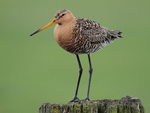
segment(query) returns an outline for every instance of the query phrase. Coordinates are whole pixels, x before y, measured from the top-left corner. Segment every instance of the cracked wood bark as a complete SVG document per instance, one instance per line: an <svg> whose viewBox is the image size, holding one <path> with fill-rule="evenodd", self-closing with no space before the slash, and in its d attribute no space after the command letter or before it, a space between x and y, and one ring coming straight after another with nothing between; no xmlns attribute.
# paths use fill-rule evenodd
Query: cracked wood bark
<svg viewBox="0 0 150 113"><path fill-rule="evenodd" d="M124 97L119 100L111 100L107 99L103 100L98 100L86 101L74 102L66 104L62 104L46 103L42 104L40 108L39 109L39 113L145 113L144 107L142 105L140 99L131 96L127 96L125 97Z"/></svg>

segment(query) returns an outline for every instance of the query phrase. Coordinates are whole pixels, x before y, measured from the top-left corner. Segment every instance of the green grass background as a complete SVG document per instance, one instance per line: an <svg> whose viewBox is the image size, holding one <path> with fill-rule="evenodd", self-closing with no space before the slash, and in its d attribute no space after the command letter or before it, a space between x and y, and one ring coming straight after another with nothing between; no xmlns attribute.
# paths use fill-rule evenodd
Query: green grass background
<svg viewBox="0 0 150 113"><path fill-rule="evenodd" d="M55 41L53 34L54 25L31 37L29 35L52 20L56 12L61 9L69 9L77 17L82 17L91 19L99 23L104 26L114 30L122 30L124 39L119 39L104 48L98 52L92 54L91 58L94 71L91 84L90 97L91 100L100 99L119 99L124 96L129 95L137 97L141 99L147 113L150 112L149 106L150 104L150 73L149 75L150 67L150 44L149 46L150 38L150 0L112 0L114 1L106 0L73 0L75 1L67 0L59 1L49 0L1 0L0 3L0 113L38 113L38 109L41 104L46 102L57 103L66 103L73 98L78 77L78 64L75 56L63 50ZM78 96L81 100L85 98L86 94L88 79L88 70L89 68L87 55L80 55L83 68L83 74L79 90Z"/></svg>

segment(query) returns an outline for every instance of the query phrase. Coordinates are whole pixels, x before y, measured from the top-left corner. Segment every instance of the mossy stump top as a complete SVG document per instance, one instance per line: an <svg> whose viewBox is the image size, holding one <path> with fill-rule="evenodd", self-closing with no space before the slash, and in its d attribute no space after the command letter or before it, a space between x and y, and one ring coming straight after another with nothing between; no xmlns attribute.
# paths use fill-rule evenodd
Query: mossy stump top
<svg viewBox="0 0 150 113"><path fill-rule="evenodd" d="M100 100L84 101L74 102L66 104L62 104L46 103L42 104L40 108L39 109L39 113L145 113L144 107L142 105L140 99L133 97L129 96L125 96L127 97L124 97L119 100L110 100L108 99Z"/></svg>

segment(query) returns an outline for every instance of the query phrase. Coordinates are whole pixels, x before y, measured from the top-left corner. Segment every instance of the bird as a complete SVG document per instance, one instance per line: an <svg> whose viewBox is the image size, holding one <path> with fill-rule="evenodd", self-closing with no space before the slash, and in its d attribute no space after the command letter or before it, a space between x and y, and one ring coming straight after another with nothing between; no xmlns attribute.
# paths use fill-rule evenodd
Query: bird
<svg viewBox="0 0 150 113"><path fill-rule="evenodd" d="M60 47L72 54L76 55L79 67L79 74L75 92L73 99L70 101L68 102L74 102L81 101L78 97L77 96L80 82L83 70L80 60L79 55L82 54L87 54L88 58L89 66L89 77L87 91L86 98L82 100L83 101L90 101L89 96L91 80L93 70L90 56L91 54L102 49L104 47L112 42L118 38L123 38L121 35L122 32L119 30L113 30L109 29L90 19L84 18L76 18L69 10L65 9L60 9L62 10L57 11L55 15L53 20L47 24L30 35L31 36L37 33L54 24L56 24L55 28L54 29L54 36L56 41Z"/></svg>

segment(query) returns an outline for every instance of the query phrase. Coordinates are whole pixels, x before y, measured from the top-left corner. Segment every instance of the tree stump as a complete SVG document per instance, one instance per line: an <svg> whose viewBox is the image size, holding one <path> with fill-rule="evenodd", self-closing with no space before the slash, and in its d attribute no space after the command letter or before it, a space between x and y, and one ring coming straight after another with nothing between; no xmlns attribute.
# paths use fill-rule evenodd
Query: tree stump
<svg viewBox="0 0 150 113"><path fill-rule="evenodd" d="M124 97L119 100L111 100L109 99L99 100L85 101L73 102L66 104L62 104L46 103L42 104L40 108L39 109L39 113L145 113L144 107L142 105L140 99L131 96L128 96Z"/></svg>

